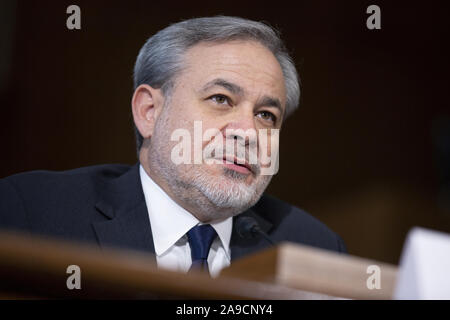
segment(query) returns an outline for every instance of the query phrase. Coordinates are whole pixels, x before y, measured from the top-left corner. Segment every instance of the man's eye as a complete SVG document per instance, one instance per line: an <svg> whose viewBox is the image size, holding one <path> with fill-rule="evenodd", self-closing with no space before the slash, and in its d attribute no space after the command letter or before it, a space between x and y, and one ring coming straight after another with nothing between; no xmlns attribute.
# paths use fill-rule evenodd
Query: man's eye
<svg viewBox="0 0 450 320"><path fill-rule="evenodd" d="M220 94L218 94L210 97L210 99L217 103L218 104L230 104L229 101L228 97L225 96Z"/></svg>
<svg viewBox="0 0 450 320"><path fill-rule="evenodd" d="M268 111L262 111L257 114L261 119L268 121L270 121L274 123L276 122L276 116L272 113Z"/></svg>

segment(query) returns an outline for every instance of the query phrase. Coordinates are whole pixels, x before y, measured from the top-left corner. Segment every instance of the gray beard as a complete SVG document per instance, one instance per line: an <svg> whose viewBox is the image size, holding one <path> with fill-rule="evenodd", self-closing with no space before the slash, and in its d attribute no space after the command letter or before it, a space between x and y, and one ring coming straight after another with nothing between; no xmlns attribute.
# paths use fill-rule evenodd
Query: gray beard
<svg viewBox="0 0 450 320"><path fill-rule="evenodd" d="M201 170L201 168L179 172L178 167L169 161L157 161L160 169L159 173L169 184L174 195L184 203L187 203L194 207L200 208L202 220L207 221L224 219L241 213L254 205L260 198L263 192L271 180L271 176L264 176L264 181L250 186L248 186L244 183L246 176L228 168L224 168L224 174L219 177L212 177Z"/></svg>

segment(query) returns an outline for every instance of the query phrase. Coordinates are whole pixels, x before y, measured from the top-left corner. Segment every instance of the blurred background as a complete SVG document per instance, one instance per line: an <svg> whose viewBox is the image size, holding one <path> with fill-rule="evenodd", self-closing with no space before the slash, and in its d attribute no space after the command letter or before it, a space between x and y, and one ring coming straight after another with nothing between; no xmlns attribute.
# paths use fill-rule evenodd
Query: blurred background
<svg viewBox="0 0 450 320"><path fill-rule="evenodd" d="M0 5L0 135L2 144L0 178L19 172L39 169L62 170L104 163L136 163L130 104L132 93L132 70L138 51L148 37L171 23L193 17L217 15L233 15L267 22L279 29L296 62L302 82L302 99L300 108L285 124L281 133L280 170L268 189L269 193L308 211L343 237L351 254L397 264L407 232L414 225L450 232L450 163L449 48L448 3L435 1L417 4L407 1L299 1L293 2L231 1L124 1L119 3L108 1L24 1L1 0ZM66 9L71 3L81 7L81 30L68 30ZM366 9L371 3L381 7L381 30L368 30Z"/></svg>

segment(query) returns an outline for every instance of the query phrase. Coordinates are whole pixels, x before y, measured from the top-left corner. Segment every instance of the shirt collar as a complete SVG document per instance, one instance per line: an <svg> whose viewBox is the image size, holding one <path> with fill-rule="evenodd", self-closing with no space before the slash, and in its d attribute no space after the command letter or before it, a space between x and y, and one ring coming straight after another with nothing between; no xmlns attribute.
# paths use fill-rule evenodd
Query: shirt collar
<svg viewBox="0 0 450 320"><path fill-rule="evenodd" d="M201 224L199 220L169 197L162 188L153 181L140 164L140 174L142 186L149 215L155 250L156 254L159 256L163 254L190 230L190 229L198 224ZM211 223L211 225L216 231L226 252L228 259L230 259L230 252L229 247L232 230L232 217Z"/></svg>

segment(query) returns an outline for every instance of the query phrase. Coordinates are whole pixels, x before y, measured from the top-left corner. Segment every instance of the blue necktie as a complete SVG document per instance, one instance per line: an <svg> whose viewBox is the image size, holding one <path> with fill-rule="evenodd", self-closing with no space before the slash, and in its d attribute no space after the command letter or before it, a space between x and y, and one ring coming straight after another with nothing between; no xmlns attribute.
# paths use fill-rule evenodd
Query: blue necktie
<svg viewBox="0 0 450 320"><path fill-rule="evenodd" d="M201 270L205 271L209 273L208 263L207 260L210 248L213 241L217 235L216 231L214 229L211 225L207 224L208 225L199 225L194 227L187 232L189 243L191 250L192 263L191 267L189 271L194 269Z"/></svg>

